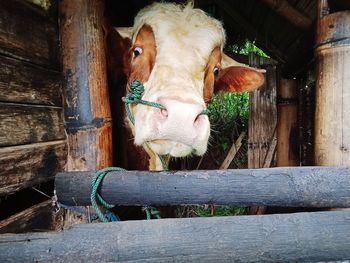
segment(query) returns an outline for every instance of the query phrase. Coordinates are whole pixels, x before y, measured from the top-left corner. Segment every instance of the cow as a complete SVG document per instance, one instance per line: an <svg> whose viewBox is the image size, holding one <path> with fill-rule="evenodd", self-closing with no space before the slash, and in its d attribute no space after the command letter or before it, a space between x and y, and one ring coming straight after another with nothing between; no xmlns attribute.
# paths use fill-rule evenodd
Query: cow
<svg viewBox="0 0 350 263"><path fill-rule="evenodd" d="M114 137L119 150L123 149L119 156L124 158L123 163L117 163L127 169L150 170L164 170L160 156L182 157L190 155L202 155L206 152L210 133L210 125L208 116L204 113L214 93L223 92L238 92L251 91L262 85L264 81L264 76L260 71L238 63L226 56L222 51L225 44L225 32L221 22L211 17L201 10L193 8L193 4L180 5L172 3L154 3L140 11L135 18L133 27L129 29L118 29L106 26L107 62L111 100L114 123ZM120 99L130 90L130 84L136 80L145 87L141 99L163 105L159 108L140 104L131 104L131 111L135 120L134 124L127 118Z"/></svg>

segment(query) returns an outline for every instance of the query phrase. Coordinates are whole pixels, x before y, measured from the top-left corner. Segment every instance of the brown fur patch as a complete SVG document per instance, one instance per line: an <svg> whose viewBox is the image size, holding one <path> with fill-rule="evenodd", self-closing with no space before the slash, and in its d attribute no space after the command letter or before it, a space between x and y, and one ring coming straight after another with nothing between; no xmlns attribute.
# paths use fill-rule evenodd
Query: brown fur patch
<svg viewBox="0 0 350 263"><path fill-rule="evenodd" d="M152 28L148 25L144 24L138 32L134 43L128 53L130 64L130 71L127 75L129 76L128 81L129 85L133 80L137 80L143 83L147 81L152 70L155 62L156 52L156 46L154 34ZM134 56L133 51L136 47L142 48L142 52L139 56Z"/></svg>
<svg viewBox="0 0 350 263"><path fill-rule="evenodd" d="M204 89L203 93L204 97L204 101L208 104L213 95L214 91L215 76L213 72L215 67L218 67L220 71L221 52L219 47L216 47L212 52L210 56L209 57L207 65L205 69L204 82Z"/></svg>

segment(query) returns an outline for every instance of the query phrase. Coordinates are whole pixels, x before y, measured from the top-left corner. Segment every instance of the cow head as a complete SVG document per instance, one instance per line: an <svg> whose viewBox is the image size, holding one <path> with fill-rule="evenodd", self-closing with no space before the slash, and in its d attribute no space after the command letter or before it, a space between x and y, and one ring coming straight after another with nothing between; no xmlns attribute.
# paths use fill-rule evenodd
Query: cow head
<svg viewBox="0 0 350 263"><path fill-rule="evenodd" d="M207 115L201 114L214 94L221 91L232 92L252 91L264 83L264 76L256 70L237 64L233 65L224 65L222 50L225 42L225 33L221 23L205 14L202 10L194 9L191 5L183 6L172 4L156 3L140 11L136 17L130 40L130 48L124 59L125 67L129 85L134 79L144 84L145 89L142 99L164 105L165 109L160 109L139 104L131 106L135 120L135 124L128 123L133 131L135 145L147 145L154 152L161 155L168 154L179 158L190 154L202 155L206 152L208 140L210 135L210 123Z"/></svg>

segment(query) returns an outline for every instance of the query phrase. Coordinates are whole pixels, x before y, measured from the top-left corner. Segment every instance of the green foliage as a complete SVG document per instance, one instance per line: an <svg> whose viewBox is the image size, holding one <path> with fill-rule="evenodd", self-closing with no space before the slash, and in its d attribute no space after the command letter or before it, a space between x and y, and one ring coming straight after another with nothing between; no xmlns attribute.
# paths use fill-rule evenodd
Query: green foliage
<svg viewBox="0 0 350 263"><path fill-rule="evenodd" d="M241 43L234 44L227 47L226 50L230 52L235 53L246 55L253 53L257 54L263 57L269 57L265 52L256 46L254 41L250 41L250 40L245 38Z"/></svg>
<svg viewBox="0 0 350 263"><path fill-rule="evenodd" d="M177 207L177 217L183 218L184 217L202 217L223 216L229 216L242 215L247 214L247 208L243 207L227 206L223 206L203 205L193 205L189 206L181 206Z"/></svg>
<svg viewBox="0 0 350 263"><path fill-rule="evenodd" d="M223 93L218 95L214 96L211 102L208 106L210 112L209 116L212 128L212 139L211 143L219 146L221 152L227 152L232 143L239 135L240 131L247 131L248 126L249 112L249 93Z"/></svg>

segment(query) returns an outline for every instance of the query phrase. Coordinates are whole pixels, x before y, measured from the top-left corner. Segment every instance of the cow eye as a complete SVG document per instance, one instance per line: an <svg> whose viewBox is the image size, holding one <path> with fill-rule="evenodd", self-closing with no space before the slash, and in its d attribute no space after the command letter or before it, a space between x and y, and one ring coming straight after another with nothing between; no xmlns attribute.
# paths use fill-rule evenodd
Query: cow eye
<svg viewBox="0 0 350 263"><path fill-rule="evenodd" d="M213 72L214 76L218 76L219 72L219 68L218 67L214 67Z"/></svg>
<svg viewBox="0 0 350 263"><path fill-rule="evenodd" d="M141 47L137 47L135 48L134 48L133 52L135 57L140 56L138 55L142 54L143 51Z"/></svg>

